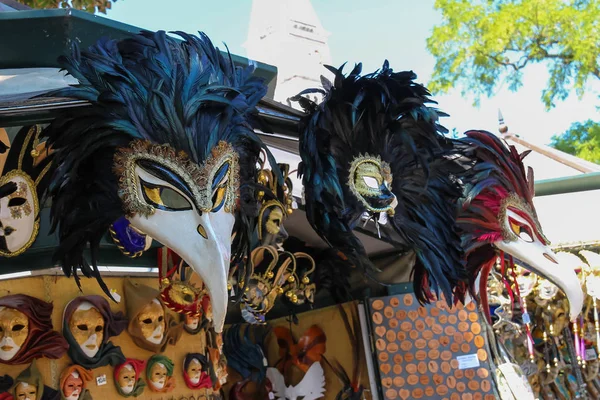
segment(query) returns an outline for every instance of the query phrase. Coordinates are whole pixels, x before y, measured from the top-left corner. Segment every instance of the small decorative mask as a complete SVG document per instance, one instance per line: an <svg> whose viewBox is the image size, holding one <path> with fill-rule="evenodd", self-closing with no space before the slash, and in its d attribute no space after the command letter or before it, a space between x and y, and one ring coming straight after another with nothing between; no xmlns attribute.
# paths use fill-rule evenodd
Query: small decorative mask
<svg viewBox="0 0 600 400"><path fill-rule="evenodd" d="M289 177L289 165L285 164L278 164L284 180L284 185L278 184L277 176L269 169L265 169L265 162L263 157L260 163L260 169L258 175L258 183L263 186L263 190L259 192L258 199L260 203L260 208L257 227L258 242L257 246L273 246L283 243L288 236L283 224L287 217L293 213L294 202L292 192L293 188L291 180Z"/></svg>
<svg viewBox="0 0 600 400"><path fill-rule="evenodd" d="M198 282L201 288L191 281L193 273L191 269L184 261L170 250L166 248L162 248L158 250L159 262L159 284L161 292L160 294L163 304L169 309L177 313L188 315L194 317L199 317L202 313L202 300L207 294L204 284L201 280Z"/></svg>
<svg viewBox="0 0 600 400"><path fill-rule="evenodd" d="M251 262L253 271L240 304L243 318L249 323L256 324L264 324L265 316L273 307L278 296L284 292L283 287L287 279L294 279L293 274L295 271L295 259L291 253L286 252L282 253L278 253L276 248L272 246L262 246L252 251Z"/></svg>
<svg viewBox="0 0 600 400"><path fill-rule="evenodd" d="M210 376L210 363L206 356L198 353L188 353L185 357L183 365L183 377L187 387L191 389L211 388L214 386Z"/></svg>
<svg viewBox="0 0 600 400"><path fill-rule="evenodd" d="M520 297L524 298L530 294L533 290L536 285L537 281L537 275L522 267L515 265L516 279L519 291Z"/></svg>
<svg viewBox="0 0 600 400"><path fill-rule="evenodd" d="M22 128L17 134L12 143L4 166L4 170L0 176L0 192L4 192L0 199L0 256L7 257L12 257L20 255L28 249L36 239L39 229L39 215L38 186L42 187L41 181L49 179L47 172L50 166L51 158L45 158L35 166L36 159L39 155L36 149L40 129L36 126Z"/></svg>
<svg viewBox="0 0 600 400"><path fill-rule="evenodd" d="M297 252L293 254L296 264L296 272L290 277L288 277L288 283L283 288L286 297L293 305L301 305L307 302L312 304L314 301L314 296L316 289L315 284L310 282L310 277L316 267L315 261L309 254L301 252Z"/></svg>
<svg viewBox="0 0 600 400"><path fill-rule="evenodd" d="M124 397L137 397L141 395L146 385L141 377L142 373L146 366L146 362L144 361L133 359L126 359L124 363L116 366L114 370L114 380L116 388L119 394Z"/></svg>
<svg viewBox="0 0 600 400"><path fill-rule="evenodd" d="M45 398L49 398L48 396L44 396L45 388L42 376L39 371L34 360L31 365L17 376L11 391L14 399L17 400L41 400ZM48 394L54 390L48 388Z"/></svg>
<svg viewBox="0 0 600 400"><path fill-rule="evenodd" d="M537 277L537 287L536 285L537 292L537 297L544 302L546 302L554 298L558 292L559 288L550 281L542 277Z"/></svg>
<svg viewBox="0 0 600 400"><path fill-rule="evenodd" d="M110 337L119 335L127 326L127 320L122 312L113 313L107 300L99 295L77 297L68 304L63 315L63 334L69 343L69 355L74 362L86 368L92 369L109 364L114 365L122 363L125 359L120 348L108 341Z"/></svg>
<svg viewBox="0 0 600 400"><path fill-rule="evenodd" d="M390 165L382 160L378 155L377 157L366 154L358 156L354 159L350 167L347 183L351 191L369 212L374 214L383 213L390 215L394 215L398 202L395 196L392 192L392 184L393 180Z"/></svg>
<svg viewBox="0 0 600 400"><path fill-rule="evenodd" d="M124 284L124 289L126 300L127 315L129 319L128 331L132 337L133 341L140 347L153 352L162 352L168 344L175 344L180 338L182 331L182 325L176 323L158 299L159 293L157 290L141 284L126 280Z"/></svg>
<svg viewBox="0 0 600 400"><path fill-rule="evenodd" d="M600 254L595 253L587 250L579 251L580 256L585 259L590 268L590 271L586 279L586 287L587 293L591 296L596 299L600 299Z"/></svg>
<svg viewBox="0 0 600 400"><path fill-rule="evenodd" d="M154 355L148 360L146 368L146 380L151 391L164 393L172 391L175 387L175 381L173 377L174 363L168 358L161 355Z"/></svg>
<svg viewBox="0 0 600 400"><path fill-rule="evenodd" d="M25 364L36 358L43 358L58 359L66 352L68 345L64 338L57 332L52 329L52 304L27 295L18 294L0 297L0 362L13 365Z"/></svg>
<svg viewBox="0 0 600 400"><path fill-rule="evenodd" d="M314 362L309 368L302 379L300 383L295 386L286 386L284 377L277 368L267 368L267 378L272 382L275 398L278 400L283 400L287 399L292 400L302 399L307 400L314 400L322 398L325 393L325 381L324 372L319 362Z"/></svg>
<svg viewBox="0 0 600 400"><path fill-rule="evenodd" d="M61 400L91 400L92 398L87 388L87 384L92 380L93 376L92 372L78 365L71 365L62 372L60 379Z"/></svg>

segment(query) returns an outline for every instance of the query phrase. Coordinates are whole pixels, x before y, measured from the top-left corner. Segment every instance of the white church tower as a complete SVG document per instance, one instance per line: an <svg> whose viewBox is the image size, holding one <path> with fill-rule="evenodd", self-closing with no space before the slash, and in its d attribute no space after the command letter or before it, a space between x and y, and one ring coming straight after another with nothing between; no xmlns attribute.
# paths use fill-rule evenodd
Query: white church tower
<svg viewBox="0 0 600 400"><path fill-rule="evenodd" d="M321 87L320 75L324 75L331 79L333 75L322 66L331 64L331 57L327 41L329 33L325 31L318 17L309 0L253 0L251 15L247 40L244 46L247 51L247 58L275 65L278 69L277 84L274 99L279 102L298 108L297 103L290 103L289 98L308 88ZM316 100L316 96L310 95Z"/></svg>

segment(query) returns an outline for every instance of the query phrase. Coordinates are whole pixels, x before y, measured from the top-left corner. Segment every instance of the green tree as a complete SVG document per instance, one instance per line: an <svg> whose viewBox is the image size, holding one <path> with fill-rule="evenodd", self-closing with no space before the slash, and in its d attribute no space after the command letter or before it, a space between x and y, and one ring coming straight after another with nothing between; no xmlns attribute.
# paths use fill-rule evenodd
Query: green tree
<svg viewBox="0 0 600 400"><path fill-rule="evenodd" d="M442 12L442 23L434 28L432 34L427 40L427 47L436 59L435 70L428 88L434 92L442 93L459 86L463 94L473 95L478 103L483 95L492 96L496 87L506 81L510 90L516 90L522 85L522 71L529 64L543 62L548 68L550 78L542 94L542 100L548 109L554 106L556 100L564 100L573 89L581 99L589 80L600 79L600 0L436 0L434 7Z"/></svg>
<svg viewBox="0 0 600 400"><path fill-rule="evenodd" d="M32 8L37 9L67 8L72 8L92 13L100 12L101 13L106 14L107 10L111 8L112 3L117 0L73 0L69 1L59 0L17 0L18 2L26 5Z"/></svg>
<svg viewBox="0 0 600 400"><path fill-rule="evenodd" d="M573 123L567 131L560 135L556 135L552 137L551 146L557 149L595 163L600 164L600 123L590 120L582 123L580 122Z"/></svg>

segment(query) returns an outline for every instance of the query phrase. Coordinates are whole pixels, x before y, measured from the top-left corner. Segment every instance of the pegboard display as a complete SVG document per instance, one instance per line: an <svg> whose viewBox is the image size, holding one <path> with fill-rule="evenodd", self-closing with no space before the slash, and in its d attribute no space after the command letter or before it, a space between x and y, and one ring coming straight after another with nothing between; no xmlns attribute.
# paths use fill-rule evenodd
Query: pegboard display
<svg viewBox="0 0 600 400"><path fill-rule="evenodd" d="M473 302L465 307L461 305L450 308L441 300L421 307L413 293L369 299L372 332L383 399L391 400L402 399L477 400L496 400L490 372L489 354L486 348L485 334L482 330L482 322Z"/></svg>

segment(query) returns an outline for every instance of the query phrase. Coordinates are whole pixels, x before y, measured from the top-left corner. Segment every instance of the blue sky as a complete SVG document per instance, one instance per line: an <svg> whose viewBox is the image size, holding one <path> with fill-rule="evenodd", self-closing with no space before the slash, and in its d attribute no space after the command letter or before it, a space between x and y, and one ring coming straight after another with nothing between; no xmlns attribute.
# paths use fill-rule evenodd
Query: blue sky
<svg viewBox="0 0 600 400"><path fill-rule="evenodd" d="M435 59L426 51L426 40L436 23L440 23L440 15L433 7L434 0L312 0L312 4L326 30L330 33L329 44L334 65L363 62L363 71L371 71L379 67L386 58L395 70L411 69L417 73L419 82L427 83L433 71ZM581 101L574 94L547 113L539 98L548 76L543 65L532 65L525 70L523 88L516 92L511 92L504 87L498 89L496 95L490 99L483 99L479 107L474 107L472 98L463 98L458 89L442 96L433 94L440 108L451 116L441 121L448 129L456 128L460 132L470 129L484 129L495 131L497 126L497 109L501 108L510 130L531 141L542 143L549 143L551 136L565 131L573 122L597 118L599 84L595 83ZM200 0L118 0L108 12L108 18L152 30L180 30L192 33L201 30L207 33L216 45L226 42L232 53L245 56L245 50L242 46L246 39L252 0L227 0L219 2Z"/></svg>

